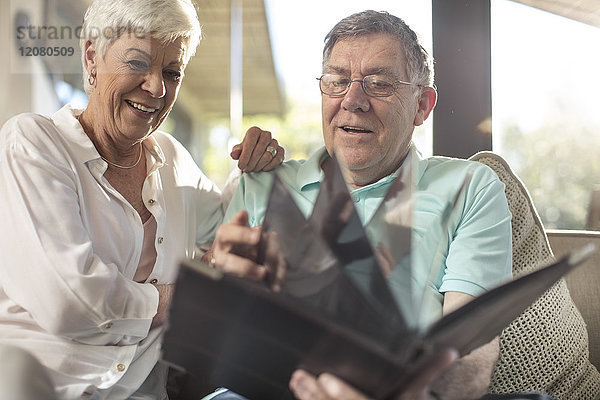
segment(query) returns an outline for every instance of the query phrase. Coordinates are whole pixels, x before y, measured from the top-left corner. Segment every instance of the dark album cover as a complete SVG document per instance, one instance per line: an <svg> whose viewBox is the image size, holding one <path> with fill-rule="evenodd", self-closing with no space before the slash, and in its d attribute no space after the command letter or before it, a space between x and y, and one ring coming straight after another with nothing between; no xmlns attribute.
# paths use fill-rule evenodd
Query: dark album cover
<svg viewBox="0 0 600 400"><path fill-rule="evenodd" d="M395 179L381 204L368 224L363 228L337 162L331 158L323 167L325 176L311 216L306 219L281 180L275 175L262 228L257 261L270 270L268 282L256 282L222 273L203 264L183 262L177 282L163 344L163 358L201 380L230 389L252 400L292 399L288 384L292 372L299 367L316 374L329 371L376 399L388 399L402 390L433 353L448 347L456 348L461 356L490 341L552 285L589 255L594 249L587 246L546 267L491 290L459 309L445 316L424 331L413 324L419 311L418 294L410 285L411 228L410 223L410 181ZM407 287L402 298L393 297L384 272L390 265L406 274ZM462 195L469 180L469 176L440 217L439 225L444 227L452 210Z"/></svg>

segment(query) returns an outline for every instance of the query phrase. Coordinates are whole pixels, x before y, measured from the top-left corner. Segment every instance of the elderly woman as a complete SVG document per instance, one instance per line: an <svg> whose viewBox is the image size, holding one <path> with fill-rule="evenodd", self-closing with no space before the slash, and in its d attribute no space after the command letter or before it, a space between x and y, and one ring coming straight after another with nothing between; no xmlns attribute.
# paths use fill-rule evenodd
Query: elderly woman
<svg viewBox="0 0 600 400"><path fill-rule="evenodd" d="M161 334L179 259L194 257L195 243L211 240L222 218L219 190L197 167L189 153L173 137L157 129L171 111L184 76L184 70L200 39L200 26L191 0L95 0L85 14L81 44L85 88L90 97L87 108L79 111L67 105L51 117L31 114L18 115L6 123L0 134L0 219L2 223L0 246L0 343L26 350L43 364L59 398L119 399L130 398L165 398L165 368L158 364ZM234 152L244 170L272 169L283 160L283 150L267 133L254 128Z"/></svg>

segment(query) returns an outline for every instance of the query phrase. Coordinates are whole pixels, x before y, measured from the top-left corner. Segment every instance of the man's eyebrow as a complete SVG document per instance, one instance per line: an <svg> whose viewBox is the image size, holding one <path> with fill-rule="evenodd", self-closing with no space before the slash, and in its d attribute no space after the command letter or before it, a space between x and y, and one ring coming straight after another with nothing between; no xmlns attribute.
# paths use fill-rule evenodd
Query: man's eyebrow
<svg viewBox="0 0 600 400"><path fill-rule="evenodd" d="M348 74L348 70L347 69L343 67L338 67L329 65L325 67L325 71L328 73L333 73L342 75L347 74Z"/></svg>
<svg viewBox="0 0 600 400"><path fill-rule="evenodd" d="M396 77L396 73L392 67L374 67L366 70L365 75L384 75L392 77ZM331 73L343 75L349 75L348 69L344 67L332 66L330 65L325 67L325 71L328 73Z"/></svg>
<svg viewBox="0 0 600 400"><path fill-rule="evenodd" d="M367 75L383 75L394 76L395 74L393 70L393 68L387 67L376 67L378 68L368 69L367 71Z"/></svg>

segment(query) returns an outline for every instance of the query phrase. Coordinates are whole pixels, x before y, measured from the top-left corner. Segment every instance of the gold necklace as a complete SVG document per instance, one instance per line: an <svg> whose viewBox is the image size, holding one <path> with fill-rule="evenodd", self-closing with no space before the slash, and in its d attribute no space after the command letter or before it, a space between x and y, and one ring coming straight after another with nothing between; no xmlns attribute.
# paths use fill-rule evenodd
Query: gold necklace
<svg viewBox="0 0 600 400"><path fill-rule="evenodd" d="M135 163L130 166L123 166L112 162L107 159L101 155L100 154L101 159L108 163L108 164L121 169L131 169L137 166L141 160L143 151L143 147L141 143L140 144L140 150L138 158ZM81 121L81 117L83 113L81 113L75 117L79 122L82 128L86 134L87 136L87 133L84 126L83 127L83 122ZM91 138L88 134L88 136L91 141Z"/></svg>
<svg viewBox="0 0 600 400"><path fill-rule="evenodd" d="M140 142L140 150L138 158L135 162L135 163L129 166L123 166L112 162L100 155L101 159L113 166L122 169L129 169L133 168L138 165L142 157L143 150L143 146Z"/></svg>

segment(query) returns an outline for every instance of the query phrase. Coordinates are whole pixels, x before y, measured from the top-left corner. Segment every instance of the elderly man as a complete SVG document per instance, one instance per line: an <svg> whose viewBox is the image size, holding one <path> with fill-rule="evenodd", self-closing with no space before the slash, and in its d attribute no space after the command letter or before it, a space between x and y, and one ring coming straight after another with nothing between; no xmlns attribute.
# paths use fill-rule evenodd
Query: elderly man
<svg viewBox="0 0 600 400"><path fill-rule="evenodd" d="M344 18L327 34L323 57L323 74L319 79L322 96L322 116L324 147L305 161L288 161L277 171L302 211L309 216L316 199L322 174L321 168L334 155L339 162L363 224L367 223L381 201L381 192L403 171L411 172L414 187L413 234L427 241L421 254L413 254L413 267L419 268L437 260L439 273L432 283L423 288L433 300L425 310L426 318L433 320L462 305L481 293L511 277L511 218L504 193L504 186L488 167L467 161L439 157L423 158L412 144L413 130L427 119L435 105L437 93L433 87L432 59L418 42L416 34L400 19L385 12L366 11ZM224 271L262 280L267 274L266 267L255 263L248 250L258 243L260 232L249 227L261 224L272 179L270 173L244 174L225 216L231 222L220 228L210 258L212 264ZM495 340L453 363L453 353L443 354L408 393L401 394L403 399L476 399L486 393L499 351L499 341ZM363 395L332 375L324 374L316 378L304 371L295 371L289 386L300 399L362 399ZM467 177L471 176L463 200L454 210L447 227L433 228L447 204L455 195ZM443 255L435 257L433 253L441 244ZM440 376L439 371L452 363ZM392 274L390 280L401 279Z"/></svg>

